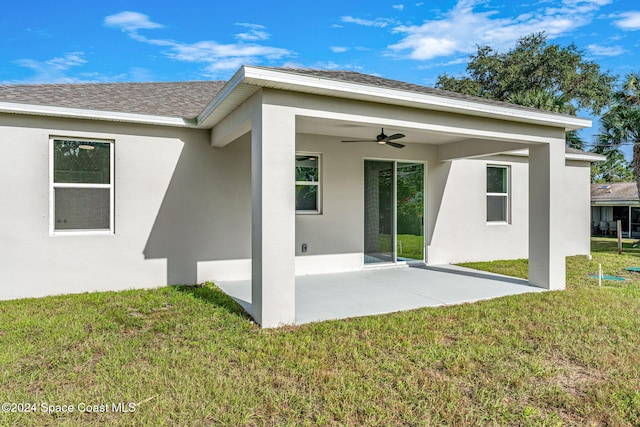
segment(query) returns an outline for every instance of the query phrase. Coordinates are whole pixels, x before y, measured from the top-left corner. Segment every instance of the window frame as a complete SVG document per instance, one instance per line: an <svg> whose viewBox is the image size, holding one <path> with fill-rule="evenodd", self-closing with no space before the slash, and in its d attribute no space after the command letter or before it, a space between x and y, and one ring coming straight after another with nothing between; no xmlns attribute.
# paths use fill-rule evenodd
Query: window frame
<svg viewBox="0 0 640 427"><path fill-rule="evenodd" d="M510 194L511 190L511 169L510 165L498 164L487 164L485 168L485 218L487 224L492 225L511 224L511 198ZM498 193L488 191L487 186L488 174L489 168L496 168L506 170L506 191ZM506 218L502 220L489 220L487 210L489 197L504 197L505 199L506 213L505 211Z"/></svg>
<svg viewBox="0 0 640 427"><path fill-rule="evenodd" d="M313 210L301 210L295 209L296 215L321 215L322 213L322 165L322 153L306 152L296 152L294 156L312 156L316 157L317 163L318 177L318 181L296 181L294 175L295 184L294 188L301 186L316 186L316 205L317 209Z"/></svg>
<svg viewBox="0 0 640 427"><path fill-rule="evenodd" d="M115 156L114 152L115 145L113 140L93 138L62 136L49 136L49 232L51 236L88 235L111 235L115 234L115 222L114 218L115 214L114 197L115 193L114 188ZM56 141L66 141L96 143L107 143L110 145L109 168L109 184L85 183L56 183L54 177L55 171L54 146ZM109 189L109 229L56 229L55 224L55 192L56 188L93 189Z"/></svg>

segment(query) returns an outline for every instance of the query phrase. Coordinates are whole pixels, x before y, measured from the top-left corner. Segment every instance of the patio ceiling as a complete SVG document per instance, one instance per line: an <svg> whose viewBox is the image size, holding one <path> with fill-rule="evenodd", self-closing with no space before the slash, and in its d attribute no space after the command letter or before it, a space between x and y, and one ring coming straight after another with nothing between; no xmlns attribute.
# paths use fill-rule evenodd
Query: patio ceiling
<svg viewBox="0 0 640 427"><path fill-rule="evenodd" d="M376 124L351 121L328 120L323 118L305 117L298 117L296 123L296 132L301 133L334 136L341 139L370 139L379 134L382 127L387 135L398 133L403 133L406 137L402 139L402 143L424 143L438 145L459 141L466 138L456 135L424 130L388 125L382 120Z"/></svg>

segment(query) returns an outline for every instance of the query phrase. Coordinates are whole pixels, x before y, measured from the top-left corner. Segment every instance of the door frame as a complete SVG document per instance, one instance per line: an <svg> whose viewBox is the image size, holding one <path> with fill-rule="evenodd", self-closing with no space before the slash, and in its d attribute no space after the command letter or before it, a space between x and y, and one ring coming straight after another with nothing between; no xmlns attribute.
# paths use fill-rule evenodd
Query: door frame
<svg viewBox="0 0 640 427"><path fill-rule="evenodd" d="M428 193L427 189L428 175L428 162L424 160L417 160L390 158L364 157L362 162L361 181L362 179L361 188L363 192L363 201L362 206L364 206L364 188L365 182L364 165L366 161L393 162L393 230L391 238L392 252L392 256L393 260L389 262L367 263L364 262L364 245L363 248L363 264L364 268L378 268L386 266L408 265L416 263L419 264L426 264L428 259L428 212L427 207ZM398 163L415 164L423 164L423 218L422 222L423 242L423 260L398 261L397 246L397 167ZM364 219L365 211L363 208L363 230L364 228ZM363 233L363 246L365 237Z"/></svg>

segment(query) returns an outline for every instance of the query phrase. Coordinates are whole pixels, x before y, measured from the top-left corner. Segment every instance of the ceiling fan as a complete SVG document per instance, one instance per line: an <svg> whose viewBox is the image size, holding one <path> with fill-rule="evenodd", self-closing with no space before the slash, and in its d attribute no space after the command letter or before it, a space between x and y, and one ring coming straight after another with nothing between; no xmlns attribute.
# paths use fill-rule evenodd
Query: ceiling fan
<svg viewBox="0 0 640 427"><path fill-rule="evenodd" d="M383 127L380 134L376 136L376 140L343 140L340 142L376 142L382 145L388 145L395 148L402 148L406 145L392 141L398 139L405 137L405 135L398 133L388 136L384 132Z"/></svg>

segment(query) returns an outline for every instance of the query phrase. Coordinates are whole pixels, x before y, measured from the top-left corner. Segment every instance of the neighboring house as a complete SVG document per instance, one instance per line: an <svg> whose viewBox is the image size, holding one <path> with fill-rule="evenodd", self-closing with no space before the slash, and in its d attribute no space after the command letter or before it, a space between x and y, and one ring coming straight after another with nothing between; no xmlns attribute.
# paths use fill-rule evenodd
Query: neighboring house
<svg viewBox="0 0 640 427"><path fill-rule="evenodd" d="M623 182L617 183L591 184L591 203L592 235L616 235L617 220L621 220L621 229L623 237L640 237L640 201L636 182Z"/></svg>
<svg viewBox="0 0 640 427"><path fill-rule="evenodd" d="M252 301L255 320L266 327L295 321L295 275L344 271L411 262L434 264L529 257L529 283L552 290L565 288L565 255L589 254L589 196L590 162L601 157L574 150L565 151L565 131L591 126L589 120L487 100L352 72L242 66L229 82L142 83L0 86L0 175L3 185L0 215L0 298L5 299L99 290L115 290L214 280L252 279ZM375 141L383 127L385 135L404 134L404 138ZM361 138L372 142L341 142ZM400 149L385 141L407 145Z"/></svg>

